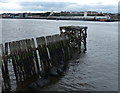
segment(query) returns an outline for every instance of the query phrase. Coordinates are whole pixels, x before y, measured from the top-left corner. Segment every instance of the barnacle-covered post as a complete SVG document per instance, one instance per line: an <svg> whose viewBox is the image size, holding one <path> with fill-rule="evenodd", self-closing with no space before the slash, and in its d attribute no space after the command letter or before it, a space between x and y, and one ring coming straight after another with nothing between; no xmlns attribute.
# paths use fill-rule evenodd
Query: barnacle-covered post
<svg viewBox="0 0 120 93"><path fill-rule="evenodd" d="M83 42L84 48L83 52L85 52L87 50L86 45L87 31L87 27L79 26L64 26L60 27L60 34L63 35L63 34L69 37L69 42L72 48L73 46L74 48L77 47L79 48L79 52L81 52L81 45Z"/></svg>

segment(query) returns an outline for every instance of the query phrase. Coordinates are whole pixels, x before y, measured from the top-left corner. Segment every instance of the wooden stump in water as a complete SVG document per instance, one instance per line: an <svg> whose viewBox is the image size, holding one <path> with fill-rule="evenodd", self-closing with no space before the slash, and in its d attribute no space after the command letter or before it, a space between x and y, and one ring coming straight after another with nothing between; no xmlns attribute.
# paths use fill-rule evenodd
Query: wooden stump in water
<svg viewBox="0 0 120 93"><path fill-rule="evenodd" d="M4 84L3 85L5 86L2 86L4 89L9 91L11 89L10 80L8 66L8 42L7 44L6 42L4 47L2 43L0 46L0 48L2 53L1 57L2 55L2 61L1 59L2 63L2 75Z"/></svg>
<svg viewBox="0 0 120 93"><path fill-rule="evenodd" d="M36 38L38 49L39 54L40 58L41 68L43 72L47 74L50 64L49 61L49 57L47 48L46 43L45 37L39 37L41 38Z"/></svg>

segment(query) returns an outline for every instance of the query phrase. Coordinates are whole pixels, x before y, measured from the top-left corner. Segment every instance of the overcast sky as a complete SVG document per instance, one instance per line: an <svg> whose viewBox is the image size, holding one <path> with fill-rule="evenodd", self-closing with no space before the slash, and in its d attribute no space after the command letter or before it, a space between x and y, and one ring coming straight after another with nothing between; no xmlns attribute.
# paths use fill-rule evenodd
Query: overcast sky
<svg viewBox="0 0 120 93"><path fill-rule="evenodd" d="M90 11L107 12L116 12L114 13L118 12L118 1L120 0L0 0L0 13L7 12L31 12L48 11L52 11L50 10L59 11Z"/></svg>

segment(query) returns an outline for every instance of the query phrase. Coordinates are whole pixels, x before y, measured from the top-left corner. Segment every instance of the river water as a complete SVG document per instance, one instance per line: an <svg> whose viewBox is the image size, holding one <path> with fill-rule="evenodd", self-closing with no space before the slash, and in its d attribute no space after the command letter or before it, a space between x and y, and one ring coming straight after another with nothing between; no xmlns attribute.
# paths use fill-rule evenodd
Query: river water
<svg viewBox="0 0 120 93"><path fill-rule="evenodd" d="M117 91L118 89L118 23L116 22L102 22L82 21L72 21L58 20L60 21L52 20L47 20L29 19L3 19L2 22L2 42L6 42L10 41L19 40L26 38L34 38L42 36L51 35L59 33L59 26L75 25L86 26L88 27L87 34L88 32L87 43L87 53L83 54L80 55L77 59L70 62L68 68L65 73L63 77L59 79L59 81L43 89L43 90L50 91L59 91L63 90L65 91L74 90L78 90L85 91L83 90L96 91Z"/></svg>

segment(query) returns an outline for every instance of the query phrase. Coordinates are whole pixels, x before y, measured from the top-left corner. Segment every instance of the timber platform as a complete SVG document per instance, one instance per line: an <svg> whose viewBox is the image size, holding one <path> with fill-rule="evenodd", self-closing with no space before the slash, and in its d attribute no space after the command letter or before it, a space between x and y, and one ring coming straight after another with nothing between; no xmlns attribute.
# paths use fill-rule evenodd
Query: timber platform
<svg viewBox="0 0 120 93"><path fill-rule="evenodd" d="M84 54L87 49L86 45L87 31L87 27L79 26L61 26L60 28L59 26L60 32L60 34L53 35L47 36L45 38L45 36L34 38L21 40L17 41L7 42L3 44L0 44L0 53L1 51L0 57L2 65L1 69L2 71L2 93L7 93L11 91L13 91L16 89L13 89L12 84L13 83L12 78L10 78L11 69L9 68L12 68L14 73L11 74L15 77L16 84L16 88L17 87L25 82L35 76L37 76L37 80L30 83L28 87L27 85L28 88L33 89L41 88L46 85L49 84L50 80L48 79L51 77L55 77L63 73L64 69L73 55L73 51L74 53L76 48L79 53L81 53L83 50ZM12 66L8 66L11 62ZM83 49L80 47L84 46Z"/></svg>

